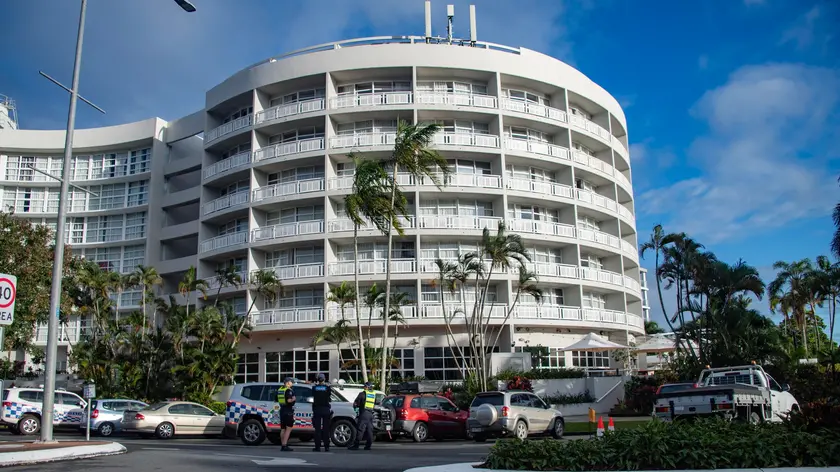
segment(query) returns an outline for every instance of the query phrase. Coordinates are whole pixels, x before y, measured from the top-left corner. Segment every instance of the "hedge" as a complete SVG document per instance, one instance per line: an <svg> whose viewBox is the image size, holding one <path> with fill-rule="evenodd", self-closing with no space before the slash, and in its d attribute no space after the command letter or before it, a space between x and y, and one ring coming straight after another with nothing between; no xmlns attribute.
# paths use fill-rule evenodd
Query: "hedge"
<svg viewBox="0 0 840 472"><path fill-rule="evenodd" d="M516 439L499 441L491 448L488 458L479 468L544 471L718 469L786 467L813 467L840 466L840 433L825 429L815 432L793 430L784 424L767 424L753 425L712 419L693 422L668 423L652 421L635 429L620 430L608 433L602 438L590 440L562 441L521 441Z"/></svg>

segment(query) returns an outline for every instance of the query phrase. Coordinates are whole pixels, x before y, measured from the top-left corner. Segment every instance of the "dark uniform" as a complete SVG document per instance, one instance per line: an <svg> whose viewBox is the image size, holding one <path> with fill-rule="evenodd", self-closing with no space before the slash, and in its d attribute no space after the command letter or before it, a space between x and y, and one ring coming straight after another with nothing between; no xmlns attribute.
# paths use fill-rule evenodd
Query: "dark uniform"
<svg viewBox="0 0 840 472"><path fill-rule="evenodd" d="M359 408L359 415L357 419L358 429L354 444L350 449L354 450L358 450L361 437L364 436L366 444L364 450L370 450L372 445L374 432L373 429L373 416L375 405L375 401L376 395L371 386L366 385L364 391L360 392L354 402L354 407Z"/></svg>
<svg viewBox="0 0 840 472"><path fill-rule="evenodd" d="M294 407L296 400L292 387L281 386L277 392L277 402L280 406L280 412L281 426L284 428L293 428L295 423L294 414Z"/></svg>
<svg viewBox="0 0 840 472"><path fill-rule="evenodd" d="M312 388L313 392L313 425L315 432L315 438L314 436L315 446L314 451L319 452L323 442L325 452L330 450L330 420L332 415L330 399L331 399L331 387L322 383L318 383ZM319 382L323 382L323 378L319 378Z"/></svg>

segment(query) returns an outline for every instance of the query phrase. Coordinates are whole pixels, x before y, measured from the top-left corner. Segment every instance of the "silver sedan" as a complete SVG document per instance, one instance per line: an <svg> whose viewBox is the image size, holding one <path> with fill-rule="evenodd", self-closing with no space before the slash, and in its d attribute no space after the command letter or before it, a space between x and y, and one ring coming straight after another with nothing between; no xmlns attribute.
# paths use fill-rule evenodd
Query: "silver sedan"
<svg viewBox="0 0 840 472"><path fill-rule="evenodd" d="M190 402L171 401L157 403L139 411L125 411L123 418L123 431L143 435L154 435L161 439L169 439L176 435L216 435L221 434L225 425L224 416L219 415L202 405Z"/></svg>

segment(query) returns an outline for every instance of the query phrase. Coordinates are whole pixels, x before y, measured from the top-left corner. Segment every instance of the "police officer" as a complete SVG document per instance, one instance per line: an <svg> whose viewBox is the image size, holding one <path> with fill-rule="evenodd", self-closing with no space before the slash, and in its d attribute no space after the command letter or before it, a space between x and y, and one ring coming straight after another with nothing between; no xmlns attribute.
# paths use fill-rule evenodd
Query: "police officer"
<svg viewBox="0 0 840 472"><path fill-rule="evenodd" d="M332 414L330 401L332 392L330 386L326 384L325 374L319 374L317 377L317 382L313 389L313 426L315 431L315 435L314 439L315 443L314 452L320 452L322 442L324 447L324 451L328 452L330 448L330 421Z"/></svg>
<svg viewBox="0 0 840 472"><path fill-rule="evenodd" d="M353 445L347 448L351 450L358 450L361 437L364 435L366 443L364 450L371 450L373 439L373 417L376 395L370 382L364 383L364 391L360 392L354 402L354 406L359 412L357 420L358 430Z"/></svg>
<svg viewBox="0 0 840 472"><path fill-rule="evenodd" d="M292 386L294 381L291 377L287 377L284 382L284 385L278 389L277 396L277 402L280 407L280 422L283 429L281 433L281 450L290 452L293 450L287 445L295 422L294 411L296 400Z"/></svg>

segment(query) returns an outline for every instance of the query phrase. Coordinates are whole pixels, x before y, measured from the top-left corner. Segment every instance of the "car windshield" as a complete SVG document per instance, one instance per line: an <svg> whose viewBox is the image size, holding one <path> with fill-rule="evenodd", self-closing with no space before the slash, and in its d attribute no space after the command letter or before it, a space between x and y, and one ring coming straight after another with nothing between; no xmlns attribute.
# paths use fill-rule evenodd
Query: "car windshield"
<svg viewBox="0 0 840 472"><path fill-rule="evenodd" d="M404 404L405 398L404 396L398 396L396 397L389 397L384 399L381 404L385 407L402 408Z"/></svg>
<svg viewBox="0 0 840 472"><path fill-rule="evenodd" d="M162 402L157 402L142 409L145 411L152 411L157 410L165 406L168 403Z"/></svg>
<svg viewBox="0 0 840 472"><path fill-rule="evenodd" d="M504 406L504 394L498 393L496 394L489 394L477 395L472 402L471 407L477 407L484 404L488 404L494 406Z"/></svg>
<svg viewBox="0 0 840 472"><path fill-rule="evenodd" d="M667 385L667 384L662 386L660 390L660 394L664 394L687 389L691 387L691 384L673 384Z"/></svg>

